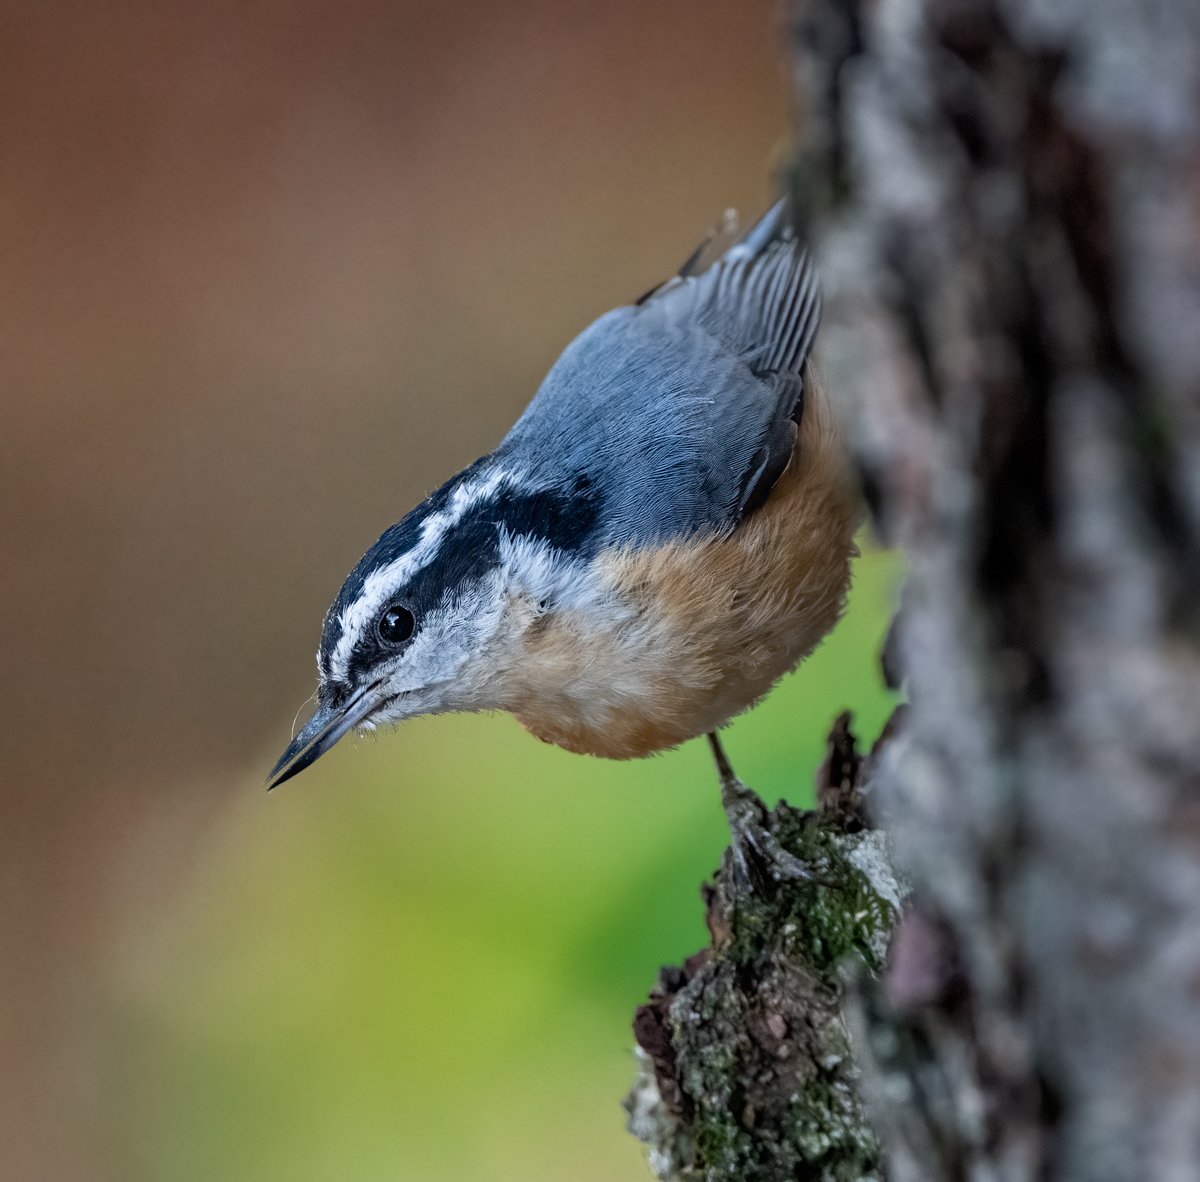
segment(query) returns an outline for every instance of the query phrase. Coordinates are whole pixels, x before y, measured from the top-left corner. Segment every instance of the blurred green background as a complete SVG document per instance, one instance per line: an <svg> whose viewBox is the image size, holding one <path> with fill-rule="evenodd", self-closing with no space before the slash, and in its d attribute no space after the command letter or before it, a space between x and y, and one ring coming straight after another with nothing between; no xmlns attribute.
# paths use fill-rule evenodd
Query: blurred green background
<svg viewBox="0 0 1200 1182"><path fill-rule="evenodd" d="M630 1020L663 962L677 963L707 943L697 885L713 870L728 839L707 744L700 740L650 760L620 765L571 755L533 740L506 716L449 716L408 723L395 734L342 745L299 780L269 796L249 795L226 820L198 879L139 969L114 1029L120 1049L109 1103L145 1175L168 1182L437 1179L447 1182L648 1178L638 1146L625 1132L617 1101L632 1081ZM877 657L894 603L896 556L877 552L858 560L852 604L840 627L806 664L725 733L734 767L767 798L808 804L828 725L840 705L853 706L859 735L871 742L895 703L879 679Z"/></svg>
<svg viewBox="0 0 1200 1182"><path fill-rule="evenodd" d="M628 1020L659 965L704 942L696 890L725 840L716 787L701 744L637 765L604 765L544 748L503 718L446 718L336 752L271 798L260 787L313 683L320 618L348 570L378 534L436 485L500 441L563 346L596 317L669 276L726 208L764 209L790 121L777 0L189 0L41 0L0 5L0 656L0 1167L3 1182L105 1182L644 1177L616 1104L632 1077ZM893 573L884 555L861 560L851 615L824 649L730 736L739 771L767 794L804 798L829 719L851 704L869 736L886 712L875 661Z"/></svg>

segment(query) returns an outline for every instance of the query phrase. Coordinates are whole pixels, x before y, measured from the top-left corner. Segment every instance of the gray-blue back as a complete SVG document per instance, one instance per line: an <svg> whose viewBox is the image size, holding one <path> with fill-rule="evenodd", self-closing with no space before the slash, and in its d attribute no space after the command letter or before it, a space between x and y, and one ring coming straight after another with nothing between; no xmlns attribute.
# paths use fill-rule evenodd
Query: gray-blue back
<svg viewBox="0 0 1200 1182"><path fill-rule="evenodd" d="M516 464L537 482L570 489L583 478L601 504L592 546L659 543L682 534L731 528L778 477L791 454L803 396L801 372L815 332L819 311L815 280L805 254L788 232L781 204L746 239L700 275L672 280L639 305L616 309L595 322L567 348L494 456L499 463Z"/></svg>

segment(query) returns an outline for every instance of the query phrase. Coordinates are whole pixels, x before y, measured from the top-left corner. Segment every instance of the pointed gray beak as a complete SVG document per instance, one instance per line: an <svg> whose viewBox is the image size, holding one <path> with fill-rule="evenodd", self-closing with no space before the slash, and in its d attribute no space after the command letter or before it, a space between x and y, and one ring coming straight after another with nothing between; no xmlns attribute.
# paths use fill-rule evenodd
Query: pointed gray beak
<svg viewBox="0 0 1200 1182"><path fill-rule="evenodd" d="M338 708L320 706L288 746L268 777L267 790L271 790L307 768L332 747L350 730L363 720L380 703L376 691L382 682L377 681L361 690Z"/></svg>

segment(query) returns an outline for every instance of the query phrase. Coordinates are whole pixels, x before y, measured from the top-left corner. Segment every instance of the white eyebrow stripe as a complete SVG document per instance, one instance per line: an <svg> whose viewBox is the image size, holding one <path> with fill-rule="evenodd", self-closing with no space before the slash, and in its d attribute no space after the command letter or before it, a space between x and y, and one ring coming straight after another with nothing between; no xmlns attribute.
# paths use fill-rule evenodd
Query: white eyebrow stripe
<svg viewBox="0 0 1200 1182"><path fill-rule="evenodd" d="M447 532L460 522L470 509L494 495L502 484L512 480L514 474L497 468L477 480L457 486L444 509L431 514L422 522L420 539L412 548L389 563L373 571L366 577L358 597L342 613L339 620L341 630L338 642L330 658L330 678L346 681L351 654L358 636L392 594L434 559Z"/></svg>

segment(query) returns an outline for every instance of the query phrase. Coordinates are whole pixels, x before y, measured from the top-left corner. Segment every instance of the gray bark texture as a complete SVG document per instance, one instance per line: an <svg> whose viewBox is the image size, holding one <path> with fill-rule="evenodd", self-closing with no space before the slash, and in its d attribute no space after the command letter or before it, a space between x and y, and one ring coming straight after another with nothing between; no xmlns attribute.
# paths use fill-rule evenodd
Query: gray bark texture
<svg viewBox="0 0 1200 1182"><path fill-rule="evenodd" d="M634 1019L640 1077L625 1102L631 1132L650 1145L650 1166L661 1182L693 1177L719 1182L751 1178L771 1182L808 1178L850 1182L879 1177L880 1145L864 1110L843 1007L846 980L872 980L882 967L904 892L891 869L884 833L869 826L862 792L895 727L891 726L870 757L860 759L845 713L830 734L828 755L818 774L818 810L798 810L781 801L770 813L758 802L770 833L811 871L812 881L774 880L764 872L752 884L734 871L732 850L726 849L713 883L702 888L712 945L678 967L662 968L655 990Z"/></svg>
<svg viewBox="0 0 1200 1182"><path fill-rule="evenodd" d="M878 533L908 552L908 578L884 662L911 702L904 726L878 750L861 785L870 819L887 833L893 864L911 888L882 974L860 970L837 1001L839 974L818 969L826 994L757 959L753 973L717 939L701 967L660 983L657 1005L676 1057L646 1051L661 1080L677 1079L682 1097L660 1097L686 1143L675 1169L711 1179L888 1177L893 1182L1069 1180L1073 1182L1183 1182L1200 1178L1200 112L1200 3L1184 0L795 0L788 27L801 125L793 173L799 218L818 255L826 304L818 354L826 388L843 413ZM762 1123L746 1070L716 1101L728 1136L707 1135L691 1014L731 1053L755 1038L755 989L781 990L768 1011L808 1022L822 1048L846 1031L856 1060L836 1067L878 1136L878 1160L864 1132L847 1152L804 1156L801 1113ZM741 1027L699 1005L722 974L740 983ZM799 926L820 887L802 886L771 914ZM760 948L781 949L782 929L767 922ZM747 905L723 899L717 877L718 918ZM809 824L781 805L775 822ZM771 1147L790 1138L793 1159Z"/></svg>

